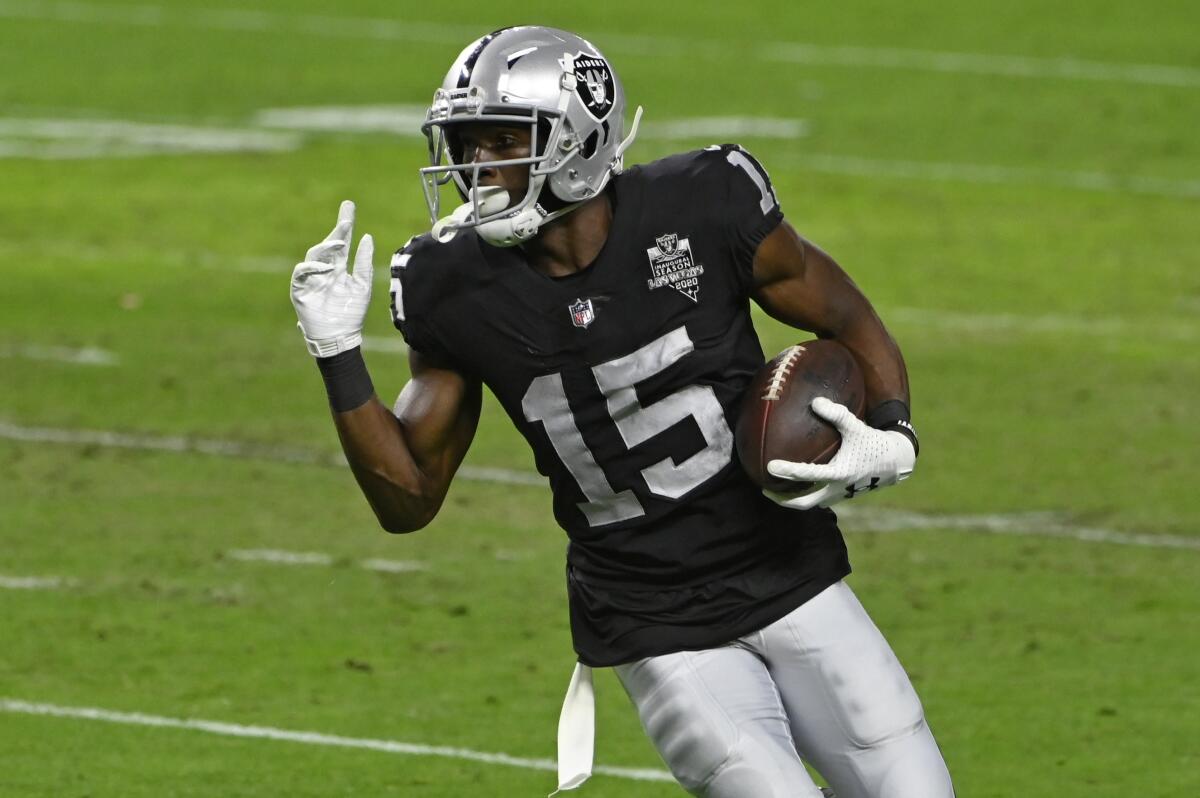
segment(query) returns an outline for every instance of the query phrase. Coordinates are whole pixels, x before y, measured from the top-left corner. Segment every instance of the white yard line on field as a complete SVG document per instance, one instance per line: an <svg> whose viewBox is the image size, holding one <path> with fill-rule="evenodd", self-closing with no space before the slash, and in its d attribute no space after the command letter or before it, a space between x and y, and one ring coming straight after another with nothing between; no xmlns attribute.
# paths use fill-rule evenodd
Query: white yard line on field
<svg viewBox="0 0 1200 798"><path fill-rule="evenodd" d="M888 309L882 313L886 321L953 332L996 334L1012 334L1029 333L1054 335L1073 334L1088 336L1134 336L1145 339L1190 341L1200 338L1200 324L1177 320L1132 321L1053 314L1034 315L974 313L918 308L896 307Z"/></svg>
<svg viewBox="0 0 1200 798"><path fill-rule="evenodd" d="M72 430L38 427L24 427L0 421L0 438L37 443L54 443L176 453L194 453L227 457L257 459L287 463L334 466L346 464L343 456L304 450L247 444L237 441L191 438L183 436L166 436L96 430Z"/></svg>
<svg viewBox="0 0 1200 798"><path fill-rule="evenodd" d="M191 453L245 459L256 459L284 463L346 467L344 455L226 440L126 433L112 431L19 426L0 419L0 439L39 443L53 443L176 453ZM492 467L462 466L457 473L460 477L470 480L507 484L544 487L547 481L535 473Z"/></svg>
<svg viewBox="0 0 1200 798"><path fill-rule="evenodd" d="M385 753L448 758L541 771L556 772L557 766L553 760L516 757L503 753L486 752L463 748L409 743L387 740L348 737L308 731L298 731L262 726L252 726L199 719L175 718L86 707L73 707L0 698L0 711L8 713L96 721L127 725L197 731L218 735L254 739L262 739L322 746L372 750ZM631 780L673 782L673 778L664 770L600 766L595 767L595 774Z"/></svg>
<svg viewBox="0 0 1200 798"><path fill-rule="evenodd" d="M226 556L233 560L264 562L287 565L309 565L330 566L336 561L331 555L314 552L301 552L267 549L235 549L226 552Z"/></svg>
<svg viewBox="0 0 1200 798"><path fill-rule="evenodd" d="M95 347L72 348L70 347L32 344L14 344L12 345L0 345L0 358L11 358L59 362L77 365L100 366L112 366L118 364L118 358L114 353Z"/></svg>
<svg viewBox="0 0 1200 798"><path fill-rule="evenodd" d="M264 562L283 565L293 565L334 566L338 561L337 557L319 552L304 552L270 549L235 549L225 552L230 559L241 561ZM359 561L355 565L366 570L389 573L406 573L430 570L427 565L420 562L372 558Z"/></svg>
<svg viewBox="0 0 1200 798"><path fill-rule="evenodd" d="M823 173L856 177L938 181L980 184L1049 186L1087 191L1123 194L1136 194L1191 199L1200 198L1200 180L1163 178L1087 171L1075 171L953 162L914 161L870 158L815 153L787 155L774 159L773 163L785 162L793 166Z"/></svg>
<svg viewBox="0 0 1200 798"><path fill-rule="evenodd" d="M1192 198L1200 197L1200 180L1121 175L1103 172L1011 167L984 164L895 160L814 153L783 156L796 166L824 173L875 178L898 178L990 184L1043 185L1089 191ZM348 133L383 132L399 135L417 136L426 111L422 105L369 106L324 106L264 109L254 119L260 126L293 130ZM793 140L809 135L807 120L764 117L695 117L645 122L641 138L665 140L735 140L741 138L766 138Z"/></svg>
<svg viewBox="0 0 1200 798"><path fill-rule="evenodd" d="M38 0L0 0L0 17L89 24L106 24L156 28L167 27L291 35L306 34L323 37L344 37L393 41L464 43L480 35L479 27L403 20L394 18L368 18L274 12L255 9L199 9L141 4L118 4L104 5L64 0L49 3Z"/></svg>
<svg viewBox="0 0 1200 798"><path fill-rule="evenodd" d="M429 570L429 566L423 563L415 561L403 561L374 558L369 558L361 561L357 564L363 569L385 573L408 573L425 571Z"/></svg>
<svg viewBox="0 0 1200 798"><path fill-rule="evenodd" d="M303 140L298 133L247 128L226 128L149 123L107 119L36 119L0 117L0 157L19 157L51 160L108 157L126 157L161 154L182 153L283 152L297 149Z"/></svg>
<svg viewBox="0 0 1200 798"><path fill-rule="evenodd" d="M614 32L584 31L609 51L637 55L700 57L732 53L764 61L877 70L899 69L949 74L979 75L1026 79L1073 80L1190 88L1200 87L1200 69L1173 65L1108 62L1072 58L941 51L845 45L823 45L795 41L763 42L746 51L732 47L729 42L666 35L634 36ZM455 25L398 19L301 14L245 9L196 9L150 5L103 5L81 2L47 2L36 0L0 0L0 17L89 24L110 24L137 27L175 27L288 35L303 34L324 38L339 37L461 46L485 31L471 25Z"/></svg>
<svg viewBox="0 0 1200 798"><path fill-rule="evenodd" d="M75 585L74 580L57 577L45 577L23 576L0 575L0 589L21 590L54 590Z"/></svg>
<svg viewBox="0 0 1200 798"><path fill-rule="evenodd" d="M359 133L380 132L399 136L422 137L419 129L425 110L404 106L367 106L358 108L321 107L317 108L268 109L257 116L258 127L239 128L150 123L108 119L42 118L37 119L0 117L0 158L58 160L141 157L157 155L295 151L302 145L304 133ZM752 138L796 139L808 133L805 121L791 119L718 117L665 120L645 126L644 138L661 140ZM257 271L262 264L249 264L249 269Z"/></svg>
<svg viewBox="0 0 1200 798"><path fill-rule="evenodd" d="M648 122L645 126L644 138L670 141L699 139L728 140L746 137L779 139L787 141L808 136L809 126L804 119L763 117L694 117Z"/></svg>
<svg viewBox="0 0 1200 798"><path fill-rule="evenodd" d="M943 515L916 513L892 509L861 508L843 504L838 506L838 514L844 531L882 533L927 530L951 530L1022 536L1061 538L1092 542L1151 548L1161 548L1200 551L1200 538L1172 535L1127 533L1105 528L1083 526L1067 523L1054 513L1031 513L964 515Z"/></svg>
<svg viewBox="0 0 1200 798"><path fill-rule="evenodd" d="M0 158L73 159L257 151L276 152L296 150L311 134L383 132L392 135L419 136L418 111L409 106L270 108L260 114L258 122L292 129L195 127L106 120L0 118ZM912 161L800 152L776 156L771 163L821 173L875 179L896 179L995 185L1035 185L1086 191L1193 199L1200 198L1200 180L954 162ZM645 124L644 139L705 141L770 138L791 141L808 135L806 120L763 117L698 117L662 120ZM226 264L239 271L272 272L287 265L273 259L244 259Z"/></svg>
<svg viewBox="0 0 1200 798"><path fill-rule="evenodd" d="M928 515L884 508L865 508L842 504L838 509L848 532L888 532L938 529L1057 538L1143 547L1200 551L1200 538L1179 535L1126 533L1116 530L1072 524L1053 514L1037 513L962 515ZM27 442L106 446L121 448L200 454L327 466L346 466L341 456L230 441L121 433L105 431L26 427L0 421L0 438ZM545 487L546 480L535 473L499 468L463 466L458 474L466 479L493 483Z"/></svg>
<svg viewBox="0 0 1200 798"><path fill-rule="evenodd" d="M425 119L427 106L401 105L367 105L363 106L328 106L273 108L261 110L253 119L260 127L298 131L334 133L382 133L405 136L422 137L420 129ZM673 140L738 138L743 137L791 140L808 135L808 123L803 119L760 117L727 117L714 116L684 118L650 121L644 124L639 135L642 139Z"/></svg>
<svg viewBox="0 0 1200 798"><path fill-rule="evenodd" d="M1038 57L980 53L933 51L883 47L831 46L802 43L774 43L763 46L760 55L765 59L812 65L829 66L834 65L861 68L894 69L1037 79L1059 79L1140 84L1191 88L1200 87L1200 69L1166 65L1102 62L1064 57Z"/></svg>
<svg viewBox="0 0 1200 798"><path fill-rule="evenodd" d="M114 264L147 263L184 269L209 269L218 271L270 275L286 279L299 259L303 257L303 246L294 259L288 255L244 256L199 249L176 250L156 249L151 250L121 247L98 247L91 242L58 238L50 245L39 247L40 256L79 262ZM23 242L0 241L0 246L15 253L23 246ZM381 268L376 276L377 281L388 282L388 270Z"/></svg>
<svg viewBox="0 0 1200 798"><path fill-rule="evenodd" d="M405 105L359 105L355 106L325 106L270 108L259 111L254 118L254 123L264 128L278 128L296 131L339 133L383 133L404 136L423 137L420 129L425 120L427 106Z"/></svg>

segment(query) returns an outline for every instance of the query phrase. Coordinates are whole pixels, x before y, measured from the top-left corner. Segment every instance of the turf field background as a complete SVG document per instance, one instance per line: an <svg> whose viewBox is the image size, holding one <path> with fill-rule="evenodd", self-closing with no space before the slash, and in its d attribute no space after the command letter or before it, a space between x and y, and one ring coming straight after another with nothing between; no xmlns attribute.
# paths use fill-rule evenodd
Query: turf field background
<svg viewBox="0 0 1200 798"><path fill-rule="evenodd" d="M556 712L572 665L562 575L564 536L554 527L545 488L460 479L431 528L403 538L381 533L344 467L282 461L296 454L336 459L338 448L318 377L299 339L285 288L292 264L333 225L339 200L351 197L384 254L429 225L416 176L425 144L408 132L299 132L265 125L265 109L423 105L463 44L512 22L543 21L590 35L617 66L632 104L645 105L646 136L628 153L631 163L723 140L739 140L767 166L790 221L840 261L874 301L907 357L923 454L914 480L858 502L844 523L856 572L850 581L911 671L962 796L1192 796L1199 792L1200 515L1196 389L1200 384L1200 138L1200 11L1186 2L719 4L514 4L477 8L377 2L0 2L0 702L0 796L539 796L553 789L553 774L523 767L30 714L12 702L182 718L553 759ZM599 765L661 768L615 680L599 674ZM394 397L407 375L386 311L386 255L379 255L367 358L381 397ZM467 464L529 472L533 459L491 398ZM171 125L193 144L216 129L257 142L225 152L140 151L137 136ZM664 139L665 124L710 117L774 121L794 132ZM597 775L579 795L678 796L673 784ZM284 565L238 558L259 549L322 554L328 564ZM773 353L798 335L762 319L763 346ZM394 573L361 567L369 559L420 563L421 570ZM99 352L108 365L67 362L79 351Z"/></svg>

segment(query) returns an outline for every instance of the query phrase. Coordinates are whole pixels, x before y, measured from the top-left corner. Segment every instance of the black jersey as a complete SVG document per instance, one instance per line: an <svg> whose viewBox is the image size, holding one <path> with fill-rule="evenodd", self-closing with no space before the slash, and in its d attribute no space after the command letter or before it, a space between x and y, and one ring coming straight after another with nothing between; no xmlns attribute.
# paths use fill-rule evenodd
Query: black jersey
<svg viewBox="0 0 1200 798"><path fill-rule="evenodd" d="M611 665L670 651L717 646L775 620L849 572L845 546L830 510L790 511L764 498L736 461L732 434L743 389L765 360L749 315L752 258L760 242L783 218L763 168L739 147L725 144L631 168L613 179L608 189L614 213L608 239L590 267L556 279L531 269L519 248L496 248L466 230L444 245L421 235L396 254L392 265L393 318L413 349L448 362L487 385L532 447L539 472L549 478L557 521L569 535L567 571L575 650L587 665Z"/></svg>

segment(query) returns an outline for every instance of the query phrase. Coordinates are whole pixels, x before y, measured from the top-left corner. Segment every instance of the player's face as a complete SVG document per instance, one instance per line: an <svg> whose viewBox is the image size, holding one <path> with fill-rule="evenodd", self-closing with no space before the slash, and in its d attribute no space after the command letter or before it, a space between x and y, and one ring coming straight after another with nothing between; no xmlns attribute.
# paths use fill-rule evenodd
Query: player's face
<svg viewBox="0 0 1200 798"><path fill-rule="evenodd" d="M460 164L474 163L485 164L496 161L530 157L531 133L528 127L508 126L486 123L464 123L456 128L458 143L461 147ZM529 178L529 165L516 165L503 167L485 167L480 169L478 182L482 186L501 186L515 199L521 198L527 190Z"/></svg>

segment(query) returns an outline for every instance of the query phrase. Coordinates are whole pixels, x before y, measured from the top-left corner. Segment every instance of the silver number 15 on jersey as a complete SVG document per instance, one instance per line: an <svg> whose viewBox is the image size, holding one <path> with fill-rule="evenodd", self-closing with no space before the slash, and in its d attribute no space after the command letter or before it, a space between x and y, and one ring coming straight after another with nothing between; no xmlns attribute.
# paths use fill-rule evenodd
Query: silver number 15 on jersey
<svg viewBox="0 0 1200 798"><path fill-rule="evenodd" d="M631 449L691 416L695 419L704 438L705 448L677 464L669 456L640 471L651 493L670 499L678 498L720 472L731 461L734 439L712 387L691 385L645 407L639 403L634 386L664 370L695 350L685 328L681 326L630 354L592 367L592 372L626 446ZM588 500L578 505L592 527L644 516L644 509L631 489L615 492L582 437L568 404L560 372L534 378L521 402L526 420L542 423L554 449Z"/></svg>

